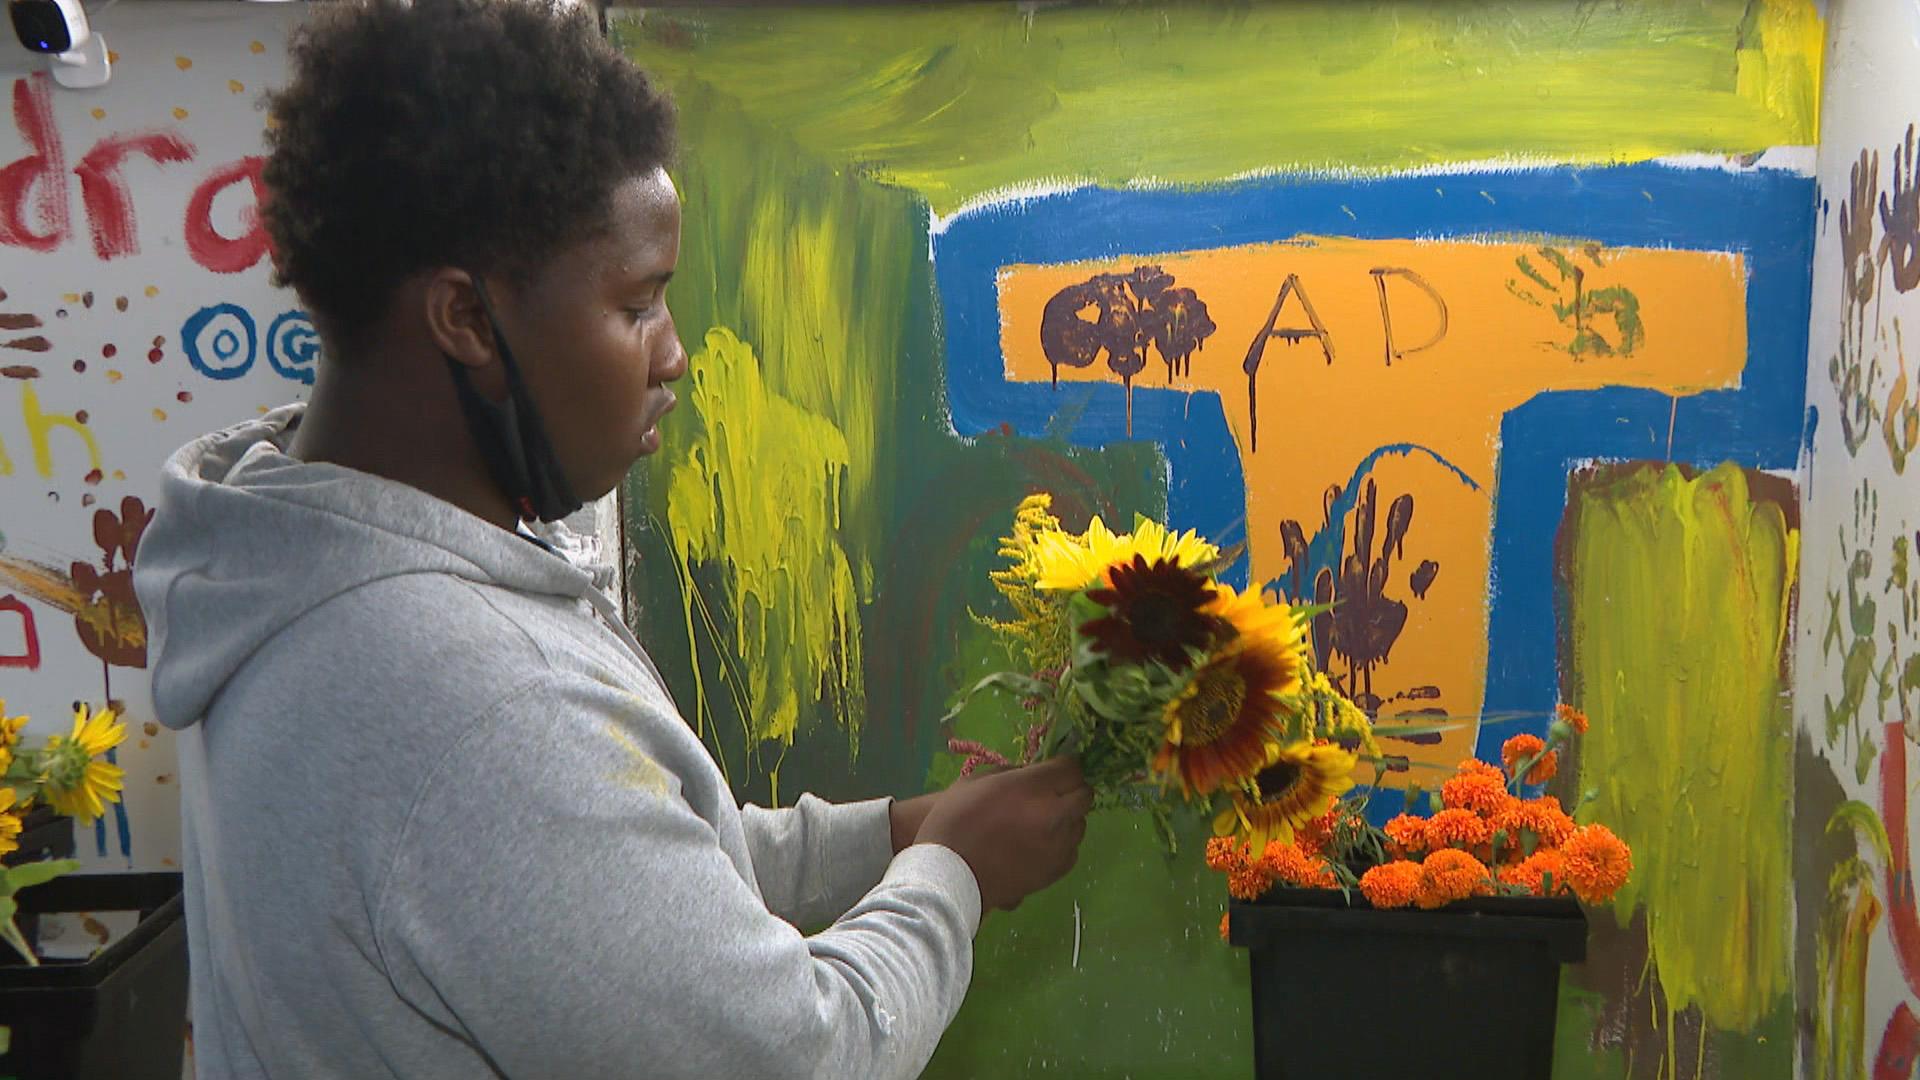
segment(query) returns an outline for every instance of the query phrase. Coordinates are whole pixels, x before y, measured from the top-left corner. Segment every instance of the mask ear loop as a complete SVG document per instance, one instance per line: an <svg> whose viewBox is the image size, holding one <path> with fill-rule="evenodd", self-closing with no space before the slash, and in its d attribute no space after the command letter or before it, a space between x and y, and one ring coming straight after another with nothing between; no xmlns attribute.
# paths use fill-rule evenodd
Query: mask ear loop
<svg viewBox="0 0 1920 1080"><path fill-rule="evenodd" d="M462 411L490 474L523 519L552 522L570 515L583 504L573 495L512 352L503 335L484 286L478 275L470 275L501 358L508 394L506 402L491 402L475 390L465 366L445 355Z"/></svg>

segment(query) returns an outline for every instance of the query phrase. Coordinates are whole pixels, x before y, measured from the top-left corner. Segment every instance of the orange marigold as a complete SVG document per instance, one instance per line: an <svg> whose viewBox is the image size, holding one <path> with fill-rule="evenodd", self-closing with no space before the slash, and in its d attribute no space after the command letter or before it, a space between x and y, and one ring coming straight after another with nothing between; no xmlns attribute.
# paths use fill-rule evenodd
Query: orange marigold
<svg viewBox="0 0 1920 1080"><path fill-rule="evenodd" d="M1510 737L1502 745L1501 755L1506 774L1512 777L1521 763L1545 750L1545 743L1540 737L1530 734L1521 734Z"/></svg>
<svg viewBox="0 0 1920 1080"><path fill-rule="evenodd" d="M1223 941L1230 941L1230 913L1223 913L1219 928L1220 936Z"/></svg>
<svg viewBox="0 0 1920 1080"><path fill-rule="evenodd" d="M1516 865L1507 867L1500 871L1499 880L1504 883L1523 887L1536 896L1550 895L1545 888L1547 875L1551 875L1551 887L1554 894L1565 893L1567 886L1564 865L1564 856L1560 850L1552 848L1542 848Z"/></svg>
<svg viewBox="0 0 1920 1080"><path fill-rule="evenodd" d="M1337 803L1324 814L1296 830L1294 843L1310 854L1324 854L1331 845L1333 837L1333 832L1340 808Z"/></svg>
<svg viewBox="0 0 1920 1080"><path fill-rule="evenodd" d="M1632 859L1629 847L1604 825L1592 824L1577 829L1568 839L1562 849L1567 880L1581 900L1590 904L1605 904L1626 881L1632 870Z"/></svg>
<svg viewBox="0 0 1920 1080"><path fill-rule="evenodd" d="M1565 843L1577 826L1571 817L1564 812L1558 798L1553 796L1542 796L1519 803L1514 812L1502 820L1516 846L1521 842L1520 830L1532 831L1542 846L1557 847Z"/></svg>
<svg viewBox="0 0 1920 1080"><path fill-rule="evenodd" d="M1325 859L1305 852L1295 844L1273 841L1268 844L1261 861L1262 867L1276 880L1300 887L1331 888L1337 883Z"/></svg>
<svg viewBox="0 0 1920 1080"><path fill-rule="evenodd" d="M1426 819L1409 814L1403 813L1388 821L1383 829L1390 843L1402 852L1407 853L1424 852L1427 846Z"/></svg>
<svg viewBox="0 0 1920 1080"><path fill-rule="evenodd" d="M1243 900L1256 900L1273 885L1273 877L1263 862L1254 862L1245 865L1228 873L1228 891L1230 896Z"/></svg>
<svg viewBox="0 0 1920 1080"><path fill-rule="evenodd" d="M1208 840L1205 850L1205 863L1211 870L1228 872L1246 863L1246 853L1236 839L1231 837L1213 837Z"/></svg>
<svg viewBox="0 0 1920 1080"><path fill-rule="evenodd" d="M1433 852L1421 865L1421 877L1416 902L1422 909L1434 909L1454 901L1492 892L1492 877L1487 867L1467 852L1451 849Z"/></svg>
<svg viewBox="0 0 1920 1080"><path fill-rule="evenodd" d="M1461 808L1451 808L1440 811L1426 822L1426 847L1435 850L1452 847L1473 848L1488 841L1492 830L1488 823L1472 811Z"/></svg>
<svg viewBox="0 0 1920 1080"><path fill-rule="evenodd" d="M1558 718L1569 726L1576 733L1582 735L1586 734L1589 728L1589 719L1584 712L1569 705L1562 703L1557 706L1556 710Z"/></svg>
<svg viewBox="0 0 1920 1080"><path fill-rule="evenodd" d="M1506 789L1505 778L1496 771L1489 770L1458 774L1444 783L1441 792L1443 801L1448 808L1463 809L1490 818L1507 808L1514 798Z"/></svg>
<svg viewBox="0 0 1920 1080"><path fill-rule="evenodd" d="M1461 776L1479 773L1490 774L1497 777L1501 775L1500 770L1487 763L1476 758L1469 758L1461 761L1456 768L1456 775Z"/></svg>
<svg viewBox="0 0 1920 1080"><path fill-rule="evenodd" d="M1422 866L1418 863L1402 860L1386 863L1369 869L1360 879L1360 889L1370 904L1376 908L1385 909L1405 907L1413 903L1418 896L1422 877Z"/></svg>

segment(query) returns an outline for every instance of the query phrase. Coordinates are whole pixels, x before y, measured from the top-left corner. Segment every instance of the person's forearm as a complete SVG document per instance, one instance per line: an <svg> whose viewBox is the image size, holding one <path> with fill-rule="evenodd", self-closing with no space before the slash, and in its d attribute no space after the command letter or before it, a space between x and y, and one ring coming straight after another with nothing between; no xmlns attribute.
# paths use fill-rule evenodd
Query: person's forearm
<svg viewBox="0 0 1920 1080"><path fill-rule="evenodd" d="M911 799L894 801L890 807L891 838L892 850L896 855L914 843L923 822L933 805L936 795L925 795Z"/></svg>

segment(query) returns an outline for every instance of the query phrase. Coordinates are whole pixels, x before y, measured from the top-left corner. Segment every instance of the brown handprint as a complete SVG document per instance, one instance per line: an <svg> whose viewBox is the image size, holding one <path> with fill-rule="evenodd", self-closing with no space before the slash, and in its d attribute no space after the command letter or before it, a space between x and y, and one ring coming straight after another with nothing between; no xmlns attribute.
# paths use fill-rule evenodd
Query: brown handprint
<svg viewBox="0 0 1920 1080"><path fill-rule="evenodd" d="M1879 156L1876 150L1870 155L1863 147L1859 160L1851 167L1851 196L1842 200L1839 210L1839 224L1843 266L1843 298L1846 304L1856 308L1863 307L1871 297L1878 274L1874 238L1873 209L1878 189ZM1881 213L1886 213L1884 200Z"/></svg>
<svg viewBox="0 0 1920 1080"><path fill-rule="evenodd" d="M1060 367L1089 368L1104 354L1109 368L1126 387L1127 429L1131 435L1131 380L1144 369L1149 347L1159 350L1170 377L1189 372L1191 355L1216 330L1205 305L1191 289L1173 287L1175 279L1160 267L1142 265L1126 275L1104 273L1058 291L1045 305L1039 330L1042 349L1052 368L1056 386Z"/></svg>
<svg viewBox="0 0 1920 1080"><path fill-rule="evenodd" d="M1916 173L1915 125L1909 124L1903 144L1896 145L1893 154L1892 191L1880 196L1878 205L1889 251L1894 283L1899 292L1906 293L1920 286L1920 177Z"/></svg>
<svg viewBox="0 0 1920 1080"><path fill-rule="evenodd" d="M1895 334L1898 369L1882 411L1882 432L1896 476L1904 473L1908 458L1920 444L1920 391L1909 398L1909 380L1899 322L1896 318L1893 322Z"/></svg>
<svg viewBox="0 0 1920 1080"><path fill-rule="evenodd" d="M107 665L140 668L147 666L146 625L133 588L132 567L140 539L154 514L138 498L129 497L122 502L119 516L104 508L96 512L93 521L94 540L102 552L101 570L82 562L71 563L70 572L74 586L84 600L74 615L76 631L84 646Z"/></svg>

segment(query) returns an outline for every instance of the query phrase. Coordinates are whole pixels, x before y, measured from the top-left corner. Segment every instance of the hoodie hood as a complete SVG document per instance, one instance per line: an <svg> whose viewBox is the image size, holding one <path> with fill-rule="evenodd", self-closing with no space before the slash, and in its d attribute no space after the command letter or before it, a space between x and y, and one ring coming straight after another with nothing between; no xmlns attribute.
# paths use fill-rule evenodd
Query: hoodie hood
<svg viewBox="0 0 1920 1080"><path fill-rule="evenodd" d="M269 639L313 609L365 584L407 574L450 574L482 584L529 593L579 599L593 590L593 574L562 556L410 486L339 466L295 460L285 451L306 406L296 404L193 442L173 454L164 466L157 512L137 550L135 588L148 625L154 703L161 722L177 730L197 723L229 678Z"/></svg>

